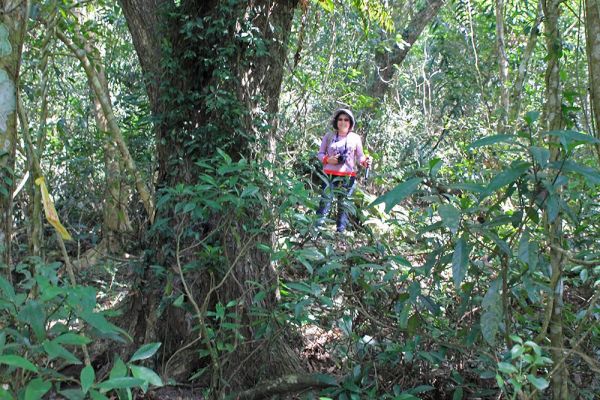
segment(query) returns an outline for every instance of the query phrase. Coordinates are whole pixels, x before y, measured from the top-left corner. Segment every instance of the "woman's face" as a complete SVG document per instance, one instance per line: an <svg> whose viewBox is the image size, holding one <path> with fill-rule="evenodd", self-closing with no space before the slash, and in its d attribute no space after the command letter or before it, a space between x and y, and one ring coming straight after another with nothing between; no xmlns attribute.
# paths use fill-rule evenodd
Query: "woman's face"
<svg viewBox="0 0 600 400"><path fill-rule="evenodd" d="M337 120L337 126L338 132L344 134L344 133L348 133L350 129L351 123L350 117L346 114L342 113L338 115Z"/></svg>

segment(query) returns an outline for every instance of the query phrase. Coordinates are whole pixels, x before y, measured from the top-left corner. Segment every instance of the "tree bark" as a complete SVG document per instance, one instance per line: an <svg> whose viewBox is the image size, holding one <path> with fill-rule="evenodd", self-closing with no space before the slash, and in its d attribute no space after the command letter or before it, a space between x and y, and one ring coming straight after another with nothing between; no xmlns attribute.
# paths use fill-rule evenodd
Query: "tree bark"
<svg viewBox="0 0 600 400"><path fill-rule="evenodd" d="M505 42L504 15L504 0L496 0L496 38L498 57L498 63L500 83L500 96L501 114L497 125L498 127L497 132L505 132L507 129L508 116L510 105L510 101L508 87L509 68L508 63L508 58L506 52Z"/></svg>
<svg viewBox="0 0 600 400"><path fill-rule="evenodd" d="M69 38L62 32L58 29L57 36L74 54L80 61L87 76L89 85L93 90L96 98L100 104L108 125L108 131L120 152L123 161L128 173L132 176L139 195L150 220L153 221L155 214L154 198L149 188L138 169L133 158L130 153L115 116L113 110L109 94L104 89L98 75L98 72L92 62L85 48L85 43L77 43Z"/></svg>
<svg viewBox="0 0 600 400"><path fill-rule="evenodd" d="M594 130L596 138L600 139L600 0L585 0L585 7L586 13L585 17L586 35L586 43L588 60L589 82L589 94L591 102L593 120L595 129ZM598 159L600 162L600 145L596 144L596 150Z"/></svg>
<svg viewBox="0 0 600 400"><path fill-rule="evenodd" d="M177 5L167 1L143 0L120 0L146 80L146 86L155 121L158 167L158 190L197 183L198 177L208 172L198 161L210 162L220 148L234 160L253 158L268 151L267 143L274 127L292 17L297 0L215 1L183 1ZM194 260L194 254L178 250L191 244L179 242L192 223L186 216L176 213L171 205L158 210L157 219L170 221L170 228L176 235L162 234L154 244L159 250L150 262L167 267L172 280L165 283L145 268L143 295L132 298L129 322L134 338L163 342L163 359L170 360L163 368L179 364L179 369L164 372L180 379L196 368L209 367L213 393L220 393L250 386L265 375L278 375L286 372L284 365L275 360L286 361L287 357L274 356L284 350L280 347L275 350L257 337L253 323L258 317L250 312L260 287L269 293L261 303L267 314L274 303L277 277L271 266L268 254L256 250L256 243L271 243L271 227L259 226L268 205L239 217L225 211L208 216L197 228L220 249L223 262L218 271L185 272L178 266L191 261L205 263L210 261ZM245 339L232 352L216 354L216 346L205 337L211 322L205 313L217 303L226 304L236 301L235 312ZM159 319L153 316L166 290L181 290L195 307L194 315L186 314L180 309L168 305ZM210 363L193 356L191 363L185 356L188 347L195 355L199 347L208 350ZM215 101L226 101L222 107L215 107ZM247 230L250 224L256 231Z"/></svg>
<svg viewBox="0 0 600 400"><path fill-rule="evenodd" d="M401 64L424 29L438 13L445 0L428 0L422 9L415 14L402 33L402 38L404 42L402 46L395 46L393 52L381 52L376 54L377 69L376 74L373 78L371 87L368 92L372 97L382 100L389 89L389 85L393 77L396 66Z"/></svg>
<svg viewBox="0 0 600 400"><path fill-rule="evenodd" d="M0 0L0 142L0 264L5 264L8 270L2 272L10 279L12 220L12 194L14 187L14 168L17 134L17 101L22 48L27 25L29 8L29 1L20 1Z"/></svg>
<svg viewBox="0 0 600 400"><path fill-rule="evenodd" d="M562 230L562 219L560 215L551 220L546 210L544 221L550 247L550 262L552 271L551 284L551 293L547 307L552 310L549 328L549 336L552 348L551 353L554 364L558 366L551 378L552 395L554 400L567 400L569 396L568 388L569 376L565 361L563 323L562 313L563 303L563 255L555 249L561 246L564 236ZM561 40L559 28L560 0L543 0L544 24L548 57L545 79L546 88L545 99L545 106L542 119L543 127L547 130L560 130L563 126L562 115L560 69ZM551 146L558 143L558 139L552 137L549 141L551 156L550 161L558 161L561 156L559 146Z"/></svg>

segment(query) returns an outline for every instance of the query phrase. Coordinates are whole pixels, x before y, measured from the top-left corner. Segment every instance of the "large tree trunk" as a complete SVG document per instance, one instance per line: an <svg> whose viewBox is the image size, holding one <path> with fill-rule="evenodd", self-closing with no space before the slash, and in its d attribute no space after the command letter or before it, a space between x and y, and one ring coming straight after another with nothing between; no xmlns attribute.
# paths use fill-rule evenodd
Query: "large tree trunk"
<svg viewBox="0 0 600 400"><path fill-rule="evenodd" d="M590 97L595 130L595 136L600 139L600 0L585 0L586 12L586 16L585 20L586 26L586 39L588 60ZM598 158L600 162L600 145L596 144L596 149Z"/></svg>
<svg viewBox="0 0 600 400"><path fill-rule="evenodd" d="M297 0L217 1L183 1L178 5L158 0L121 0L122 5L145 78L152 111L158 121L156 125L158 169L158 189L163 191L181 184L194 185L202 174L210 172L198 160L210 163L218 148L229 154L233 160L251 159L268 150L267 142L274 126L292 17ZM250 312L260 288L267 291L266 297L260 302L267 313L274 303L277 278L267 254L256 250L257 243L271 243L270 227L261 225L267 206L234 216L227 208L200 221L176 213L170 204L157 211L157 220L169 220L170 230L153 241L157 251L151 262L165 267L171 277L167 285L146 268L144 280L147 291L132 302L131 331L140 340L162 341L163 360L170 360L163 368L164 372L180 379L197 368L209 367L212 387L217 393L247 386L266 376L286 372L283 365L276 365L275 360L285 360L287 356L270 357L276 352L286 351L282 346L274 350L257 338L253 323L257 317ZM212 322L205 314L218 303L225 304L235 301L235 315L244 339L232 352L219 352L213 340L206 340ZM180 250L194 244L184 234L194 229L219 250L222 262L217 270L211 269L210 260L196 259L196 253ZM162 297L178 290L186 294L186 301L193 305L194 311L191 315L169 305L158 319L156 311ZM204 266L192 272L182 272L182 265L191 262ZM206 349L209 356L202 360L194 351L200 348Z"/></svg>
<svg viewBox="0 0 600 400"><path fill-rule="evenodd" d="M17 119L17 97L21 56L22 48L28 20L29 1L18 1L0 0L0 9L1 13L0 22L0 264L4 264L9 267L11 263L11 255L10 248L12 229L12 194L14 186L14 166L17 135L16 131ZM10 276L9 271L3 271L5 275Z"/></svg>

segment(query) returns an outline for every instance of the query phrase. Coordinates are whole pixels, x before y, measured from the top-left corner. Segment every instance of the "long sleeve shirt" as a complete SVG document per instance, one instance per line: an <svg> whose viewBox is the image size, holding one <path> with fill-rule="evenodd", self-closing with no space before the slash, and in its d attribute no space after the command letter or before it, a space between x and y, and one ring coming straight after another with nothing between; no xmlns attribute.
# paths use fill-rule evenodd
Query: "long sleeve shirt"
<svg viewBox="0 0 600 400"><path fill-rule="evenodd" d="M366 157L363 151L362 141L360 136L354 132L350 132L344 137L340 137L334 132L330 132L325 135L322 140L318 155L319 160L323 163L323 170L325 174L340 176L356 176L359 163L364 164L366 161ZM328 157L333 157L337 154L342 154L345 152L346 155L345 162L336 164L327 164Z"/></svg>

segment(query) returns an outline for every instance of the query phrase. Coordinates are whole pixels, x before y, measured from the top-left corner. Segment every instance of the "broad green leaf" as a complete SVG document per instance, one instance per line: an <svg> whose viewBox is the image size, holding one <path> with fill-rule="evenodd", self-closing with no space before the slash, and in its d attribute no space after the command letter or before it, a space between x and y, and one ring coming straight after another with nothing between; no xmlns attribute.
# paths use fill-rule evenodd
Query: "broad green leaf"
<svg viewBox="0 0 600 400"><path fill-rule="evenodd" d="M39 372L36 366L28 360L20 356L14 355L2 355L0 358L0 364L3 364L27 370L35 373Z"/></svg>
<svg viewBox="0 0 600 400"><path fill-rule="evenodd" d="M89 344L91 340L85 336L72 333L66 333L54 338L53 342L60 344L73 345L77 345L75 346Z"/></svg>
<svg viewBox="0 0 600 400"><path fill-rule="evenodd" d="M537 121L540 115L540 112L536 111L530 111L525 114L524 119L528 125L532 125L535 121Z"/></svg>
<svg viewBox="0 0 600 400"><path fill-rule="evenodd" d="M146 382L143 379L131 377L120 377L118 378L112 378L106 381L100 383L96 386L100 389L108 390L117 389L121 389L138 387Z"/></svg>
<svg viewBox="0 0 600 400"><path fill-rule="evenodd" d="M403 393L398 396L396 396L395 395L394 400L420 400L419 397L417 397L409 393Z"/></svg>
<svg viewBox="0 0 600 400"><path fill-rule="evenodd" d="M555 221L559 214L560 209L560 205L557 198L555 194L550 194L546 199L544 206L546 210L548 217L549 222L551 222L551 223Z"/></svg>
<svg viewBox="0 0 600 400"><path fill-rule="evenodd" d="M541 391L545 390L549 385L549 383L546 379L542 378L539 378L531 374L527 374L527 380L537 389Z"/></svg>
<svg viewBox="0 0 600 400"><path fill-rule="evenodd" d="M43 347L50 359L61 358L72 364L81 364L81 361L70 352L59 344L52 341L46 341L43 343Z"/></svg>
<svg viewBox="0 0 600 400"><path fill-rule="evenodd" d="M27 386L25 390L25 400L37 400L42 399L43 395L49 391L51 387L51 383L44 380L40 378L36 378L31 380Z"/></svg>
<svg viewBox="0 0 600 400"><path fill-rule="evenodd" d="M513 364L505 362L499 362L498 365L498 369L502 372L506 374L508 374L517 373L518 371L516 367Z"/></svg>
<svg viewBox="0 0 600 400"><path fill-rule="evenodd" d="M11 283L6 280L5 278L0 276L0 290L3 294L3 297L8 298L6 299L14 303L15 297L15 292L13 287Z"/></svg>
<svg viewBox="0 0 600 400"><path fill-rule="evenodd" d="M486 146L498 143L513 143L516 138L514 135L500 134L498 135L494 135L482 138L475 141L471 143L468 147L474 149L472 148L476 148Z"/></svg>
<svg viewBox="0 0 600 400"><path fill-rule="evenodd" d="M423 180L422 178L413 178L409 180L395 187L395 188L374 200L368 207L372 207L381 203L385 203L385 213L389 212L392 208L403 200L407 197L415 192L418 186Z"/></svg>
<svg viewBox="0 0 600 400"><path fill-rule="evenodd" d="M310 286L303 282L289 282L284 285L288 287L288 288L300 291L305 293L312 294L313 292Z"/></svg>
<svg viewBox="0 0 600 400"><path fill-rule="evenodd" d="M518 255L519 261L520 259L523 263L528 265L530 260L529 244L530 236L528 229L524 230L519 241Z"/></svg>
<svg viewBox="0 0 600 400"><path fill-rule="evenodd" d="M159 387L163 386L163 383L159 375L151 369L141 366L133 365L129 366L134 377L142 379L151 385Z"/></svg>
<svg viewBox="0 0 600 400"><path fill-rule="evenodd" d="M105 317L101 314L96 312L85 312L80 314L81 318L82 318L89 324L96 329L101 333L115 340L123 341L121 334L125 332L113 324L107 321Z"/></svg>
<svg viewBox="0 0 600 400"><path fill-rule="evenodd" d="M311 261L320 261L324 259L324 256L317 248L313 247L310 247L296 251L296 256L301 257Z"/></svg>
<svg viewBox="0 0 600 400"><path fill-rule="evenodd" d="M18 315L18 319L23 322L28 324L32 329L37 337L40 341L44 339L46 335L45 326L45 322L46 316L44 310L38 302L34 300L29 300L25 305L20 311Z"/></svg>
<svg viewBox="0 0 600 400"><path fill-rule="evenodd" d="M462 400L464 395L463 392L463 388L461 387L459 387L454 390L452 400Z"/></svg>
<svg viewBox="0 0 600 400"><path fill-rule="evenodd" d="M107 397L101 393L95 390L90 390L90 395L92 399L93 400L109 400L108 397Z"/></svg>
<svg viewBox="0 0 600 400"><path fill-rule="evenodd" d="M545 132L545 134L551 136L558 137L567 151L569 144L581 144L585 143L594 144L600 144L600 140L591 135L583 134L579 132L571 130L556 130L552 131Z"/></svg>
<svg viewBox="0 0 600 400"><path fill-rule="evenodd" d="M461 214L460 210L459 210L450 204L444 204L440 205L438 210L439 214L442 219L444 225L449 228L452 233L457 233L460 224Z"/></svg>
<svg viewBox="0 0 600 400"><path fill-rule="evenodd" d="M137 350L131 358L129 362L131 362L146 359L152 357L158 350L161 345L161 343L150 343L142 346Z"/></svg>
<svg viewBox="0 0 600 400"><path fill-rule="evenodd" d="M109 375L109 378L112 379L126 376L127 374L127 367L123 361L120 357L117 357L117 358Z"/></svg>
<svg viewBox="0 0 600 400"><path fill-rule="evenodd" d="M512 256L512 251L509 245L503 240L495 233L487 229L482 229L481 231L484 235L495 243L502 252L509 256Z"/></svg>
<svg viewBox="0 0 600 400"><path fill-rule="evenodd" d="M339 386L338 382L336 378L330 375L324 374L314 374L314 376L318 381L330 386Z"/></svg>
<svg viewBox="0 0 600 400"><path fill-rule="evenodd" d="M503 187L513 183L527 171L530 166L530 164L526 162L514 162L510 168L500 173L493 178L488 185L485 190L485 194L489 195Z"/></svg>
<svg viewBox="0 0 600 400"><path fill-rule="evenodd" d="M565 172L572 172L583 176L590 185L600 185L600 173L597 169L591 168L573 161L566 161L563 163L553 163L554 168L561 168Z"/></svg>
<svg viewBox="0 0 600 400"><path fill-rule="evenodd" d="M461 237L457 242L455 246L453 255L452 260L452 271L454 283L457 291L460 291L460 286L466 275L468 264L469 258L468 258L470 250L469 251L468 245L464 237Z"/></svg>
<svg viewBox="0 0 600 400"><path fill-rule="evenodd" d="M88 365L81 370L80 377L81 388L83 392L83 393L87 393L88 391L94 383L95 379L95 372L92 366Z"/></svg>
<svg viewBox="0 0 600 400"><path fill-rule="evenodd" d="M429 161L429 164L430 176L435 176L439 170L443 165L443 161L441 159L437 157Z"/></svg>
<svg viewBox="0 0 600 400"><path fill-rule="evenodd" d="M480 324L483 336L487 343L493 346L496 342L496 337L501 321L502 309L501 309L500 286L500 280L495 280L490 286L482 302L483 313L481 317Z"/></svg>
<svg viewBox="0 0 600 400"><path fill-rule="evenodd" d="M81 391L83 390L77 389L67 389L65 390L60 390L58 393L68 400L85 400L86 394Z"/></svg>
<svg viewBox="0 0 600 400"><path fill-rule="evenodd" d="M14 400L14 398L10 392L1 387L0 388L0 399L5 400Z"/></svg>
<svg viewBox="0 0 600 400"><path fill-rule="evenodd" d="M529 148L529 150L532 155L534 159L539 165L543 170L547 165L548 165L550 157L550 152L548 149L534 146L533 146Z"/></svg>

